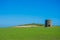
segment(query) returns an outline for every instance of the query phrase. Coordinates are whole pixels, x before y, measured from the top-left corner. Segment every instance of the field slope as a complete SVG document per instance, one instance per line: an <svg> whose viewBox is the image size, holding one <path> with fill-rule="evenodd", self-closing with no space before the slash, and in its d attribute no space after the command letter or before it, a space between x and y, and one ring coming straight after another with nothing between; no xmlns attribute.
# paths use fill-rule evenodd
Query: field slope
<svg viewBox="0 0 60 40"><path fill-rule="evenodd" d="M0 28L0 40L60 40L60 27L56 27L48 28L42 27L39 27L35 28Z"/></svg>

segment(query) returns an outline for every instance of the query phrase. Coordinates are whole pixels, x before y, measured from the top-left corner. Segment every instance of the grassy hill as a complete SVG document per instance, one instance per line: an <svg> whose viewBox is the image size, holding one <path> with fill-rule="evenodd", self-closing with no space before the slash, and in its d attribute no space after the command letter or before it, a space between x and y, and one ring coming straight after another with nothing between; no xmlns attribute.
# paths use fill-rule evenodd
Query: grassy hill
<svg viewBox="0 0 60 40"><path fill-rule="evenodd" d="M44 24L40 24L32 23L33 24L28 24L18 25L15 27L39 27L44 26Z"/></svg>
<svg viewBox="0 0 60 40"><path fill-rule="evenodd" d="M40 24L32 23L31 24L27 24L19 25L17 26L21 26L32 25L43 26L44 26L44 24Z"/></svg>
<svg viewBox="0 0 60 40"><path fill-rule="evenodd" d="M42 27L37 27L33 28L0 28L0 40L60 40L60 27L50 27L52 28L46 27L48 28Z"/></svg>

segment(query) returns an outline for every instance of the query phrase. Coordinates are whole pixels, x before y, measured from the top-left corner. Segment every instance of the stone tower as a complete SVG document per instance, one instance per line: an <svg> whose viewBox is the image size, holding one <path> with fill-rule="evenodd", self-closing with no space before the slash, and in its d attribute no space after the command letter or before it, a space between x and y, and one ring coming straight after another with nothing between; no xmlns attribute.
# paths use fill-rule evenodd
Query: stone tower
<svg viewBox="0 0 60 40"><path fill-rule="evenodd" d="M50 20L45 20L45 27L52 27L52 21Z"/></svg>

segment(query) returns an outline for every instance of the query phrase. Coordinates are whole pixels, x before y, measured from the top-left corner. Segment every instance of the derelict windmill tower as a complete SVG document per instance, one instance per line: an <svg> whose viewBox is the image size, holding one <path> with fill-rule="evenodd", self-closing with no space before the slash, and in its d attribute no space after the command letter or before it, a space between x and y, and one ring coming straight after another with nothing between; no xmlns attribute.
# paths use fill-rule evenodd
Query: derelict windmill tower
<svg viewBox="0 0 60 40"><path fill-rule="evenodd" d="M45 20L45 27L52 27L52 21L50 20Z"/></svg>

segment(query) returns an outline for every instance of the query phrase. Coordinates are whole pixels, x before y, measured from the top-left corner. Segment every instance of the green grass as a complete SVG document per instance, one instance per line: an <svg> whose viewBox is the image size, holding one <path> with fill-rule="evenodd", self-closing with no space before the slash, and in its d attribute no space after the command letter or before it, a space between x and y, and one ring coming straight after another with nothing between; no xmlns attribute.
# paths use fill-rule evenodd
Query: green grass
<svg viewBox="0 0 60 40"><path fill-rule="evenodd" d="M60 27L56 27L48 28L42 27L39 27L35 28L0 28L0 40L60 40Z"/></svg>

